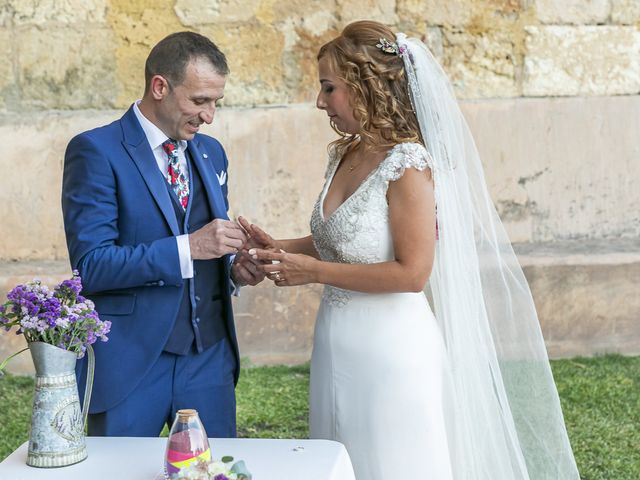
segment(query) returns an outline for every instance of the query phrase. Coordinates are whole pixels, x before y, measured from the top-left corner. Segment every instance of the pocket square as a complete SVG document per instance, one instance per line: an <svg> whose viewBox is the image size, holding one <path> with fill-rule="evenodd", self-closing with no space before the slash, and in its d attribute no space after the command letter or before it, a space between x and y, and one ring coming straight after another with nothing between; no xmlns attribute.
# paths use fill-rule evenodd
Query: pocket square
<svg viewBox="0 0 640 480"><path fill-rule="evenodd" d="M216 175L218 179L220 185L224 185L226 182L227 175L225 170L219 173L221 174L216 173Z"/></svg>

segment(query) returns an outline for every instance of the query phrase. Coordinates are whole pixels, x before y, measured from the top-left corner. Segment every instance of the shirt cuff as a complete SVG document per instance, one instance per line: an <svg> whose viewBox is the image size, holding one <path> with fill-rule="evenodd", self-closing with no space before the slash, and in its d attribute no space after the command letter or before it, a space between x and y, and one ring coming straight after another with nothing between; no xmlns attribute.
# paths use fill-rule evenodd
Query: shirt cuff
<svg viewBox="0 0 640 480"><path fill-rule="evenodd" d="M235 282L235 281L232 274L231 273L231 267L232 267L236 257L235 253L231 255L229 255L230 275L229 279L230 283L231 295L238 297L240 293L241 286Z"/></svg>
<svg viewBox="0 0 640 480"><path fill-rule="evenodd" d="M231 295L234 296L239 297L241 288L241 286L236 284L232 278L230 278Z"/></svg>
<svg viewBox="0 0 640 480"><path fill-rule="evenodd" d="M191 256L188 234L184 234L176 237L178 251L180 264L181 275L183 279L189 279L194 277L193 262Z"/></svg>

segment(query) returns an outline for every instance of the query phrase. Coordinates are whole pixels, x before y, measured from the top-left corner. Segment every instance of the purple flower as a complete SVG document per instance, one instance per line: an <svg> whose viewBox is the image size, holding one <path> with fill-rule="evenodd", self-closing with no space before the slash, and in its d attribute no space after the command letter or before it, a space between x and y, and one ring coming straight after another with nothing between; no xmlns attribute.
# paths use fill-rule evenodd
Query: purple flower
<svg viewBox="0 0 640 480"><path fill-rule="evenodd" d="M7 294L7 302L0 304L0 327L8 331L17 326L17 334L24 334L27 341L43 341L76 353L79 357L83 356L87 346L99 340L106 341L112 323L101 321L92 302L81 295L82 285L78 272L74 271L73 278L63 281L52 290L35 279L32 283L18 285Z"/></svg>
<svg viewBox="0 0 640 480"><path fill-rule="evenodd" d="M212 479L215 480L229 480L229 479L226 475L222 474L218 474Z"/></svg>
<svg viewBox="0 0 640 480"><path fill-rule="evenodd" d="M56 289L56 293L63 296L70 295L74 298L78 296L82 289L81 278L74 275L73 279L65 280L60 283Z"/></svg>
<svg viewBox="0 0 640 480"><path fill-rule="evenodd" d="M58 320L61 316L61 304L59 298L52 297L44 300L43 304L39 307L40 312L38 315L39 318L46 321L50 327L57 327Z"/></svg>
<svg viewBox="0 0 640 480"><path fill-rule="evenodd" d="M107 341L108 339L106 336L110 331L112 323L111 321L103 321L102 323L102 327L101 332L103 341Z"/></svg>

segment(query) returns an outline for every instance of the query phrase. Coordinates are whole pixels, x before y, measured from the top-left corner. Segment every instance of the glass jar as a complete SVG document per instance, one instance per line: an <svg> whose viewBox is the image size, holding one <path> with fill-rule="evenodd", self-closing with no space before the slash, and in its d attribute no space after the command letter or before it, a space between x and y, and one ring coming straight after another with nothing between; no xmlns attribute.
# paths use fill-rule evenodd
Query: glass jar
<svg viewBox="0 0 640 480"><path fill-rule="evenodd" d="M178 474L184 469L198 462L209 463L211 460L211 453L206 432L199 418L197 411L193 409L178 410L168 438L165 459L165 477L169 479Z"/></svg>

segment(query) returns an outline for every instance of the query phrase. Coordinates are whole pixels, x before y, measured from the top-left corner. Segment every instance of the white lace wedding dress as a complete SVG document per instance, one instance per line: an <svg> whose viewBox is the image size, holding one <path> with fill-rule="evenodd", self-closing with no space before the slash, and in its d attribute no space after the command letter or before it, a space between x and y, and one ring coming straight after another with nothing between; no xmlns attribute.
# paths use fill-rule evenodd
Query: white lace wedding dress
<svg viewBox="0 0 640 480"><path fill-rule="evenodd" d="M345 445L351 458L357 480L387 480L397 478L412 478L424 480L450 480L452 476L443 411L445 391L449 378L442 336L424 293L367 294L325 286L316 324L311 369L310 402L310 437L337 440ZM330 152L325 185L313 210L311 228L315 247L323 260L344 263L374 263L394 260L394 255L386 195L389 182L399 179L407 167L422 170L431 166L431 158L421 144L403 143L395 146L352 195L326 219L323 213L324 200L340 160L334 150Z"/></svg>

